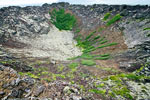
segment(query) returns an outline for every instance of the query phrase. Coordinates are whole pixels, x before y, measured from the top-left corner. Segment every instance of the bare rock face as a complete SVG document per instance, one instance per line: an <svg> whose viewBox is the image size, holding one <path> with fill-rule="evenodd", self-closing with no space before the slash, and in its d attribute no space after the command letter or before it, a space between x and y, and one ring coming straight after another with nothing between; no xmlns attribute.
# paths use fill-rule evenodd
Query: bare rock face
<svg viewBox="0 0 150 100"><path fill-rule="evenodd" d="M150 31L148 30L144 30L144 28L148 28L146 27L150 26L150 20L148 19L146 19L142 21L139 20L141 19L134 19L128 18L130 19L126 19L122 22L120 22L119 26L123 28L123 30L125 42L128 47L128 48L132 48L136 46L137 45L142 44L147 41L150 41L150 37L149 39L148 34L150 34ZM144 16L143 18L145 18Z"/></svg>
<svg viewBox="0 0 150 100"><path fill-rule="evenodd" d="M48 13L46 13L42 12L41 7L28 7L24 8L16 7L9 7L7 8L1 8L0 11L1 17L0 15L1 20L0 27L0 31L1 35L0 36L6 39L10 38L14 36L30 36L36 34L46 34L48 33L50 29L49 22L49 18Z"/></svg>
<svg viewBox="0 0 150 100"><path fill-rule="evenodd" d="M120 63L120 68L125 70L128 71L132 72L139 68L147 63L149 63L150 59L150 42L148 41L146 42L145 42L141 44L135 46L134 49L130 49L127 51L121 54L116 56L117 62Z"/></svg>

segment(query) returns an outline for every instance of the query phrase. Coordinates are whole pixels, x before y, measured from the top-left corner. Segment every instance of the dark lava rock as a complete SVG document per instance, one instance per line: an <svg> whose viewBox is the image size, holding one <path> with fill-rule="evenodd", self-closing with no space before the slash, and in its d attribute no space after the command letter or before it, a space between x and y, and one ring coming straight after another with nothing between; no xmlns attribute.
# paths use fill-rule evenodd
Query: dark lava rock
<svg viewBox="0 0 150 100"><path fill-rule="evenodd" d="M5 92L1 91L0 92L0 98L2 98L5 94Z"/></svg>
<svg viewBox="0 0 150 100"><path fill-rule="evenodd" d="M150 47L149 49L150 42L148 42L150 41L146 42L140 45L136 45L134 49L129 50L126 52L122 54L117 56L116 58L120 68L130 72L132 72L140 68L147 63L147 60L149 63L148 59L150 59L150 52L149 54ZM148 74L149 76L150 70L149 65L146 66L148 67L144 67L144 69L140 72L147 76Z"/></svg>
<svg viewBox="0 0 150 100"><path fill-rule="evenodd" d="M21 78L15 70L11 68L6 66L0 65L0 69L3 69L1 70L0 71L0 88L1 86L0 91L1 91L1 89L6 91L5 93L1 92L0 92L0 99L5 98L20 98L24 95L22 94L26 94L25 89L25 88L29 88L31 89L34 83L33 84L33 79L27 77Z"/></svg>
<svg viewBox="0 0 150 100"><path fill-rule="evenodd" d="M130 13L126 10L124 10L120 12L120 15L122 16L126 16Z"/></svg>
<svg viewBox="0 0 150 100"><path fill-rule="evenodd" d="M9 54L5 52L1 49L0 50L0 65L4 65L5 66L10 67L18 71L23 72L33 71L33 68L27 65L23 62L22 62L18 59Z"/></svg>

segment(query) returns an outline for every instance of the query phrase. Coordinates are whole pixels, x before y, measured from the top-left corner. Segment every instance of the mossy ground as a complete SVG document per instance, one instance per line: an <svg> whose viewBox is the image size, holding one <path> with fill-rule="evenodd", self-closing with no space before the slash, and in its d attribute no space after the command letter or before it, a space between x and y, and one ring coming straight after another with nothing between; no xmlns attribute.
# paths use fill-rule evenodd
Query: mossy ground
<svg viewBox="0 0 150 100"><path fill-rule="evenodd" d="M125 85L125 81L136 81L140 82L145 79L150 79L150 77L143 76L139 76L134 73L125 73L118 70L114 68L107 68L97 65L95 66L97 67L91 66L83 66L82 63L78 62L67 63L54 65L49 62L50 63L46 62L44 63L39 61L35 61L34 64L32 61L32 66L34 69L34 71L32 72L22 73L24 72L19 72L20 75L27 75L31 77L36 79L40 79L42 81L49 82L53 82L57 80L61 80L66 81L71 83L69 84L78 84L76 85L80 86L80 92L81 90L83 94L94 94L95 96L95 98L112 98L117 99L118 96L131 100L135 98L132 94L131 95L130 89L126 83ZM102 75L96 75L95 73L96 71L100 71L98 73ZM90 71L90 68L95 69L95 72ZM98 94L101 97L97 97Z"/></svg>

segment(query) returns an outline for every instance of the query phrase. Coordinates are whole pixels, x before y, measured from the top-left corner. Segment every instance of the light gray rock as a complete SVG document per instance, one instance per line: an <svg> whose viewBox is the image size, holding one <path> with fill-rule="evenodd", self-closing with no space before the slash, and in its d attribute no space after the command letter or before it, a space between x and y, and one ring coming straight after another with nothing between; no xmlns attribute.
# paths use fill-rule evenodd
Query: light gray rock
<svg viewBox="0 0 150 100"><path fill-rule="evenodd" d="M44 91L45 87L46 86L40 85L42 86L38 86L36 90L34 91L34 95L37 97L38 96Z"/></svg>

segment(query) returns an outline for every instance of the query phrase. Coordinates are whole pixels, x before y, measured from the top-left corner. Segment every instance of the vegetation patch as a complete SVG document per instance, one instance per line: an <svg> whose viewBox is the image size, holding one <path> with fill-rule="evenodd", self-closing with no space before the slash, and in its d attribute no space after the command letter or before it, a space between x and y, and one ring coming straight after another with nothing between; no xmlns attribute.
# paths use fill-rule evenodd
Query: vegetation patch
<svg viewBox="0 0 150 100"><path fill-rule="evenodd" d="M144 30L150 30L150 27L146 28L142 29Z"/></svg>
<svg viewBox="0 0 150 100"><path fill-rule="evenodd" d="M71 69L73 69L79 66L79 64L75 62L72 63L67 66Z"/></svg>
<svg viewBox="0 0 150 100"><path fill-rule="evenodd" d="M104 67L97 65L95 66L101 70L108 71L114 73L119 73L119 71L113 68L108 67Z"/></svg>
<svg viewBox="0 0 150 100"><path fill-rule="evenodd" d="M123 17L119 15L121 14L118 14L116 15L111 19L108 21L107 20L106 26L109 26L122 18Z"/></svg>
<svg viewBox="0 0 150 100"><path fill-rule="evenodd" d="M91 66L96 65L96 62L93 60L81 60L81 64L84 65Z"/></svg>
<svg viewBox="0 0 150 100"><path fill-rule="evenodd" d="M105 14L103 20L105 21L109 18L111 14L109 12Z"/></svg>
<svg viewBox="0 0 150 100"><path fill-rule="evenodd" d="M21 72L19 72L19 75L23 76L26 75L32 78L36 78L35 79L39 78L37 75L33 74L30 72L25 73Z"/></svg>
<svg viewBox="0 0 150 100"><path fill-rule="evenodd" d="M69 13L65 13L65 10L64 9L60 9L58 10L54 9L53 11L49 12L49 13L51 17L51 23L55 25L59 30L72 30L76 23L76 19L74 15L72 15Z"/></svg>

